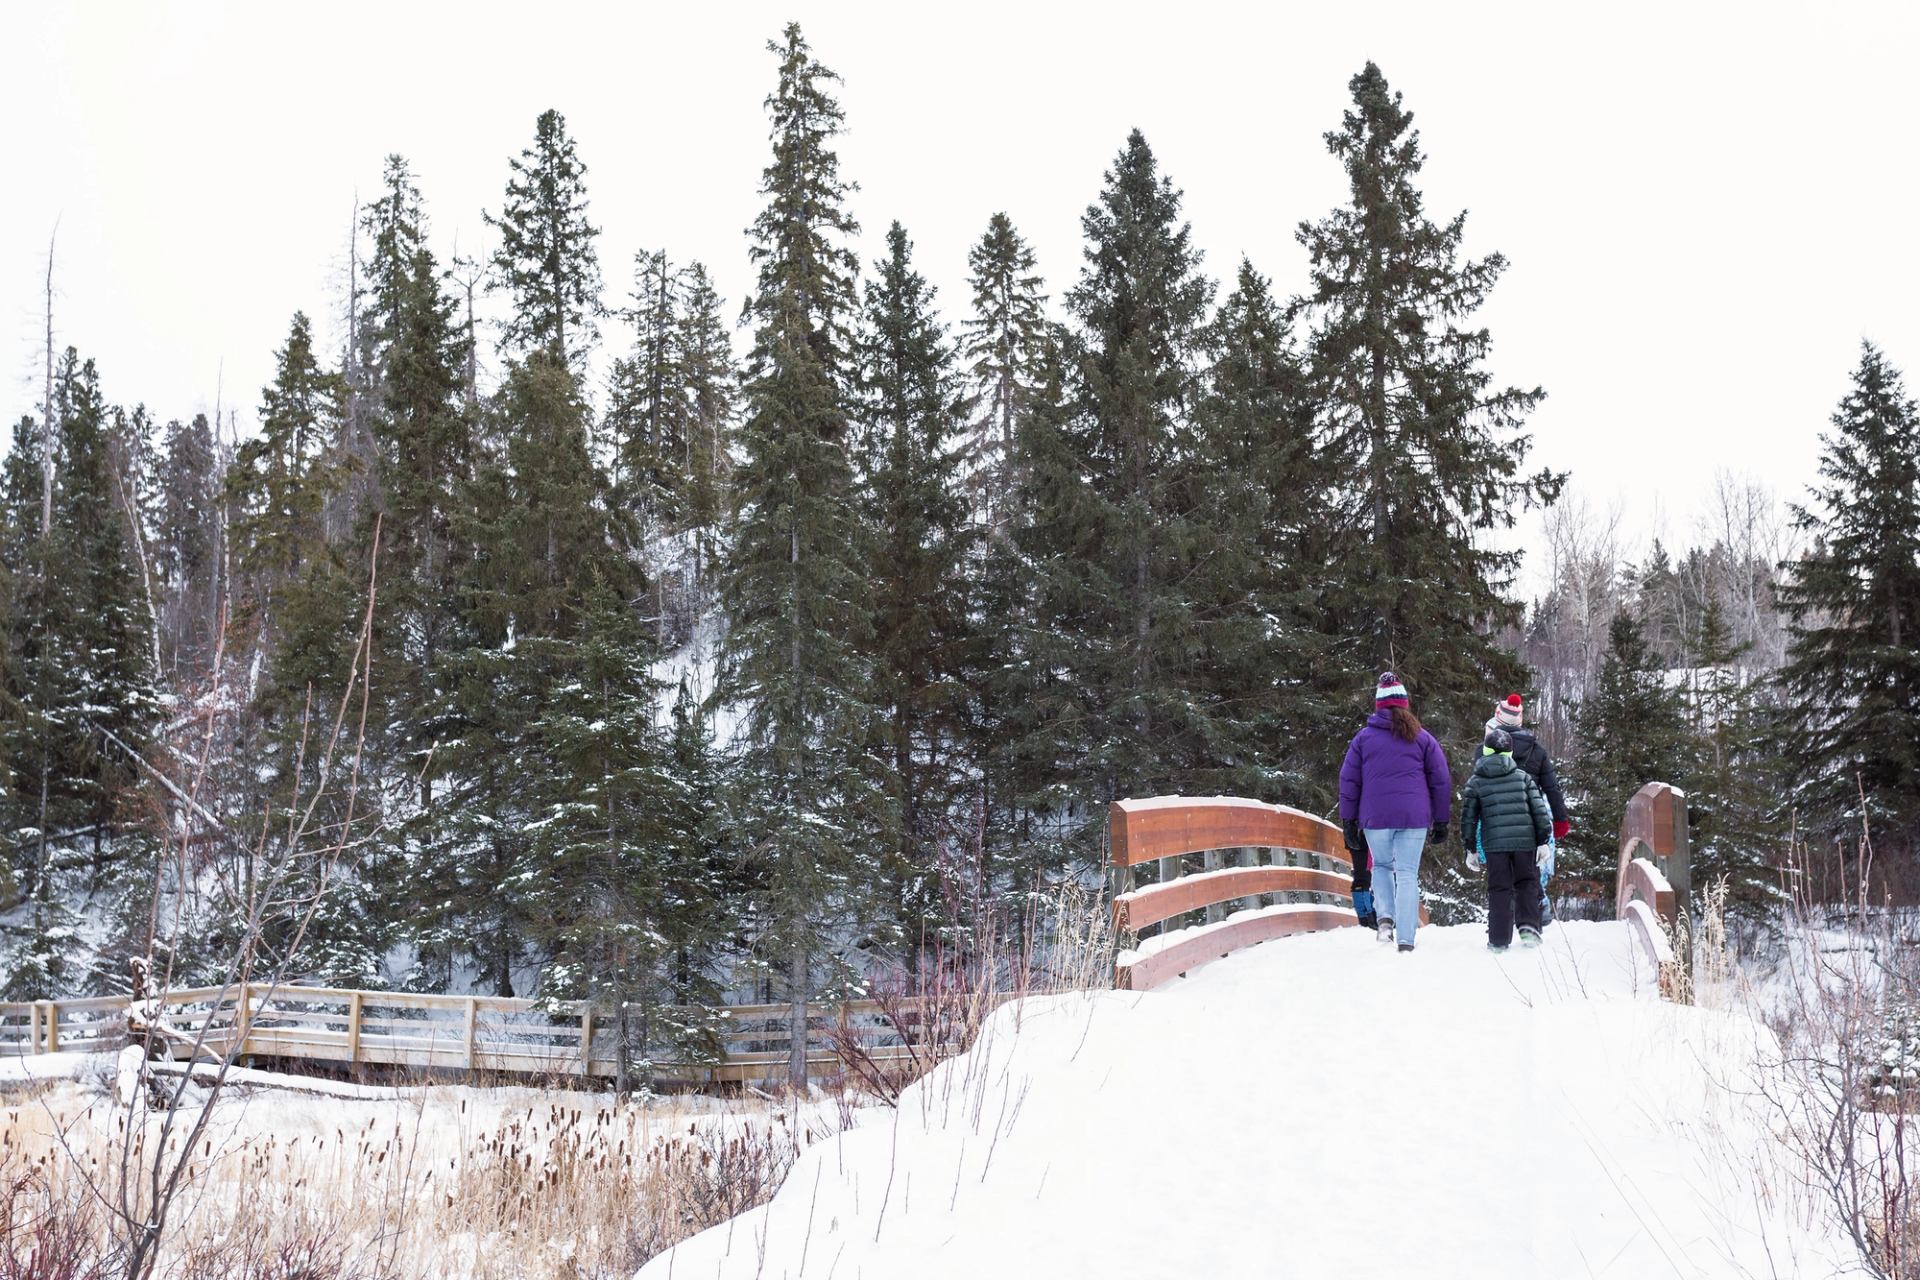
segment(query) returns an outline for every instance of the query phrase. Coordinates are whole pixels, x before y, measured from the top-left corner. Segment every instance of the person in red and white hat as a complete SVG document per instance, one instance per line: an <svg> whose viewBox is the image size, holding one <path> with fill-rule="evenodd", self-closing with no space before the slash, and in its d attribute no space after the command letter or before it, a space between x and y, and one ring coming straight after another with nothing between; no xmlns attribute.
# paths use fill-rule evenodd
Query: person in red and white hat
<svg viewBox="0 0 1920 1280"><path fill-rule="evenodd" d="M1524 729L1524 704L1520 694L1512 693L1496 704L1493 715L1486 723L1486 730L1501 729L1508 733L1513 743L1512 753L1516 765L1536 782L1546 798L1552 815L1552 842L1539 848L1537 856L1543 890L1553 871L1558 840L1565 838L1571 830L1570 812L1548 752L1531 731ZM1543 921L1551 919L1550 897L1543 894Z"/></svg>

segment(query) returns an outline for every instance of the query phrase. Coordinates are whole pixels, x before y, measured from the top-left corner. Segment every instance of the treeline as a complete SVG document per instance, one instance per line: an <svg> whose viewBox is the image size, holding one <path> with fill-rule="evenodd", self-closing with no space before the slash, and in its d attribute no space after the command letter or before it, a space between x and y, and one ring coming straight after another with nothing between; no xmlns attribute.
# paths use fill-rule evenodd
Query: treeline
<svg viewBox="0 0 1920 1280"><path fill-rule="evenodd" d="M1561 503L1545 522L1553 584L1531 610L1519 648L1535 675L1543 734L1563 760L1590 819L1575 828L1568 870L1606 881L1617 860L1617 815L1637 787L1656 777L1688 790L1696 885L1726 875L1738 909L1763 912L1782 892L1781 855L1791 839L1804 845L1798 864L1818 882L1800 887L1819 898L1846 898L1870 866L1874 893L1920 901L1920 660L1913 623L1920 610L1920 414L1886 355L1867 343L1823 441L1819 473L1802 504L1783 506L1762 488L1719 475L1692 546L1676 555L1657 538L1638 559L1628 556L1617 513L1597 515L1577 500Z"/></svg>
<svg viewBox="0 0 1920 1280"><path fill-rule="evenodd" d="M884 959L914 961L990 904L1017 903L1099 857L1107 801L1126 794L1234 792L1326 811L1338 756L1380 668L1400 670L1429 724L1464 754L1497 693L1528 687L1514 551L1494 545L1525 509L1554 501L1564 477L1526 469L1526 418L1543 393L1494 384L1474 316L1506 264L1462 254L1463 216L1429 218L1418 185L1424 155L1409 112L1370 63L1326 144L1349 178L1349 200L1296 230L1311 272L1289 293L1242 261L1224 298L1201 269L1175 187L1138 131L1126 140L1084 216L1085 262L1056 300L1016 227L996 214L971 252L964 318L947 322L897 221L875 263L856 262L833 76L791 26L779 40L743 359L703 267L642 253L628 306L607 307L581 160L557 111L510 164L490 259L453 275L436 255L410 164L395 156L359 222L344 343L328 353L295 315L248 439L106 407L92 365L70 352L16 432L5 479L4 959L9 996L118 985L125 956L177 935L176 975L194 978L245 914L256 865L312 844L312 923L269 940L295 971L343 984L585 996L647 1010L639 1045L700 1037L671 1010L750 984L762 998L805 999ZM587 360L615 313L636 336L596 387ZM505 295L507 323L484 335L475 322L475 284ZM714 690L683 679L709 630L718 636ZM497 385L480 385L477 352L491 339L502 357Z"/></svg>

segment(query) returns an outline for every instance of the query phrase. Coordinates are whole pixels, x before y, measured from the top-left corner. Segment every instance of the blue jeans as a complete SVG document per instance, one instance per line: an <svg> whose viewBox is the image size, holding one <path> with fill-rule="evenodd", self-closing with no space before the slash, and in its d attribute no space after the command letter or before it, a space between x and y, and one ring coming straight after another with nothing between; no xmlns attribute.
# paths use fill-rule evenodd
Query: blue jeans
<svg viewBox="0 0 1920 1280"><path fill-rule="evenodd" d="M1378 914L1383 920L1390 915L1395 924L1398 943L1412 945L1419 922L1419 866L1429 830L1425 827L1406 829L1365 829L1364 834L1373 859L1373 890Z"/></svg>

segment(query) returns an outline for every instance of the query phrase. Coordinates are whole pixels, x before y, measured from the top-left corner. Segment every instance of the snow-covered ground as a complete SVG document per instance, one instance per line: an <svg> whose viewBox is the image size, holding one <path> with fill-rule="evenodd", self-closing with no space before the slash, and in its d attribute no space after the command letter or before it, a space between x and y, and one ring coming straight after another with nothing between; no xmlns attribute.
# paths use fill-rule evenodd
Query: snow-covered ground
<svg viewBox="0 0 1920 1280"><path fill-rule="evenodd" d="M1763 1027L1739 1015L1661 1003L1625 927L1611 922L1555 925L1542 950L1489 956L1480 926L1423 929L1416 953L1400 956L1357 929L1280 940L1210 965L1158 992L1053 997L1002 1010L980 1045L912 1087L897 1112L874 1112L803 1154L772 1204L688 1241L644 1267L642 1279L876 1280L999 1277L1260 1277L1804 1277L1857 1273L1857 1255L1795 1178L1745 1085L1770 1042Z"/></svg>

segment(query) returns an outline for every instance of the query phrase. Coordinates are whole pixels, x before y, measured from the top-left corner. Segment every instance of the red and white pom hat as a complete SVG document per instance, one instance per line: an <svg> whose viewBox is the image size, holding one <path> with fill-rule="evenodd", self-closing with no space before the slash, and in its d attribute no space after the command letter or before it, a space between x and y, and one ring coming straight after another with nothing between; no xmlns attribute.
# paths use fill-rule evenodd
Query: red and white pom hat
<svg viewBox="0 0 1920 1280"><path fill-rule="evenodd" d="M1409 705L1408 695L1404 686L1392 671L1388 671L1381 674L1377 683L1375 701L1376 708L1405 707Z"/></svg>
<svg viewBox="0 0 1920 1280"><path fill-rule="evenodd" d="M1504 701L1496 704L1494 720L1499 727L1509 730L1521 728L1523 721L1523 700L1518 693L1508 694Z"/></svg>

